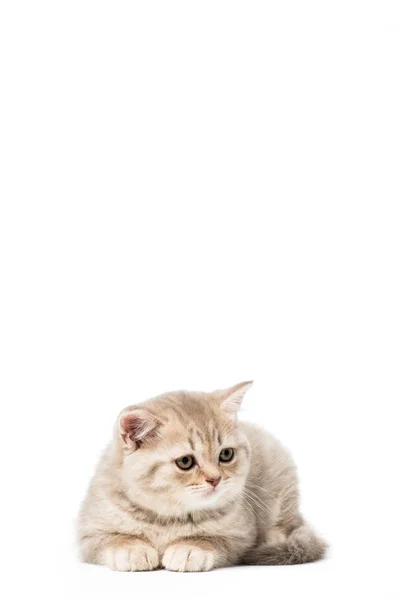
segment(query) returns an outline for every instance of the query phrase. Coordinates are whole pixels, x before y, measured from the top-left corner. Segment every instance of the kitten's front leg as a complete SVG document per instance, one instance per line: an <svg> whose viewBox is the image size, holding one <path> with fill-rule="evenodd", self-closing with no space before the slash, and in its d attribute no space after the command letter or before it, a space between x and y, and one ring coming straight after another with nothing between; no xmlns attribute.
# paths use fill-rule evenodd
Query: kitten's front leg
<svg viewBox="0 0 400 600"><path fill-rule="evenodd" d="M139 537L124 535L106 535L98 538L94 537L88 540L91 546L91 551L84 556L87 561L107 566L113 570L122 571L145 571L157 569L160 565L160 559L157 550L146 540Z"/></svg>
<svg viewBox="0 0 400 600"><path fill-rule="evenodd" d="M208 571L214 568L227 565L228 564L227 555L222 548L203 538L186 538L175 542L167 548L162 559L162 564L167 570L183 572L192 571L190 572Z"/></svg>

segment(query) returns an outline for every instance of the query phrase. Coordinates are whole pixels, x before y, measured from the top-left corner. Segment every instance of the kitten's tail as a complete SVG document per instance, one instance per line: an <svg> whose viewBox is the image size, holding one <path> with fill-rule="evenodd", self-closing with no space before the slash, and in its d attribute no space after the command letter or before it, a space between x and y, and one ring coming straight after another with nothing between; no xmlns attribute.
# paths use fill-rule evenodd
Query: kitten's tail
<svg viewBox="0 0 400 600"><path fill-rule="evenodd" d="M286 540L275 544L263 544L248 551L242 559L243 564L260 565L291 565L316 561L324 557L327 549L327 545L325 541L318 537L308 525L302 525L296 529L288 536Z"/></svg>

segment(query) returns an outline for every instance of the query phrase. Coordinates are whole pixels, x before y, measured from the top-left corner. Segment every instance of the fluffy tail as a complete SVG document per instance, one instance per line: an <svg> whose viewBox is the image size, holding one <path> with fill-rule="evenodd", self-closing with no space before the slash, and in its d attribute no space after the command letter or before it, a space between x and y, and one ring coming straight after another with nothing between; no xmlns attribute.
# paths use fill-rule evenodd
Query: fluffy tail
<svg viewBox="0 0 400 600"><path fill-rule="evenodd" d="M241 561L245 564L260 565L291 565L316 561L324 557L327 549L327 544L313 532L311 528L305 524L296 529L288 536L286 540L278 543L269 545L268 543L255 547L247 552Z"/></svg>

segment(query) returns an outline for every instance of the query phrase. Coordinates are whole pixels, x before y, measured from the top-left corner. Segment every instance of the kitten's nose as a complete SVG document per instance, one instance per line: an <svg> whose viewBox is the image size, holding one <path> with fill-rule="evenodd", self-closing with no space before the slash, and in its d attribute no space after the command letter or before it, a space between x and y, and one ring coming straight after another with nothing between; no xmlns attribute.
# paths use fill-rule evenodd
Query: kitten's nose
<svg viewBox="0 0 400 600"><path fill-rule="evenodd" d="M217 486L221 480L221 476L209 479L207 479L205 480L215 488Z"/></svg>

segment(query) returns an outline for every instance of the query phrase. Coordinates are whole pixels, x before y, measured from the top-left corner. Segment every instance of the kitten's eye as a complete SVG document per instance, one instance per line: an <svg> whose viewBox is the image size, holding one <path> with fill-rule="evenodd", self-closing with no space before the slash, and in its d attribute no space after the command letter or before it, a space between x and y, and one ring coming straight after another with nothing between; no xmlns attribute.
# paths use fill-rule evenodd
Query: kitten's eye
<svg viewBox="0 0 400 600"><path fill-rule="evenodd" d="M222 462L229 462L233 459L234 455L234 450L231 448L226 448L222 450L219 456L219 460Z"/></svg>
<svg viewBox="0 0 400 600"><path fill-rule="evenodd" d="M188 470L192 468L195 463L194 458L194 457L190 455L186 455L176 460L175 462L178 467L183 470Z"/></svg>

